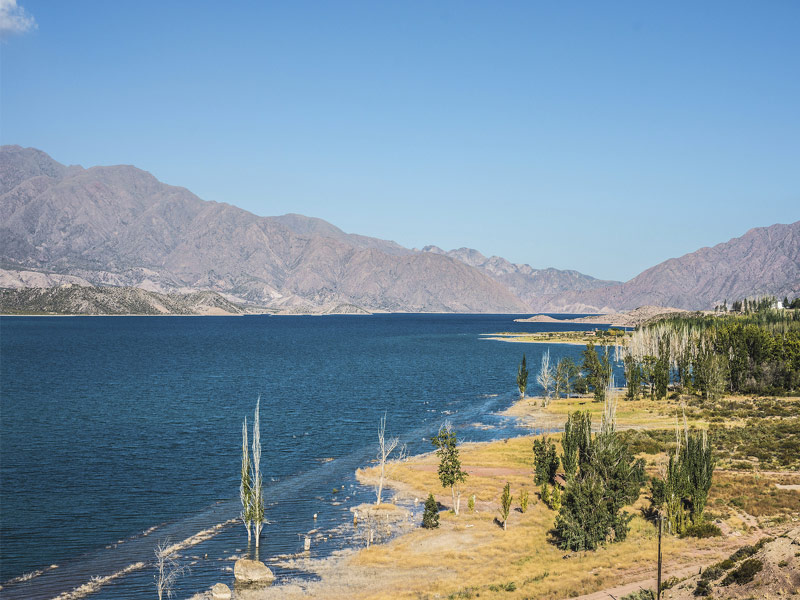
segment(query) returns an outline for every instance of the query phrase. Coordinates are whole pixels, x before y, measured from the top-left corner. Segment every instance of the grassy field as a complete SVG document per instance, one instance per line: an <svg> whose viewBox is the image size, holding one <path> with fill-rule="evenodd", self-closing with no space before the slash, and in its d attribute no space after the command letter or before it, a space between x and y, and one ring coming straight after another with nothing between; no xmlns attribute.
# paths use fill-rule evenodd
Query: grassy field
<svg viewBox="0 0 800 600"><path fill-rule="evenodd" d="M648 579L656 573L657 529L643 516L648 503L646 488L635 505L626 509L634 515L627 540L590 552L565 552L549 542L555 514L540 500L533 482L533 435L487 443L461 445L462 466L470 474L462 489L461 513L458 517L448 510L452 502L449 489L442 489L437 474L438 459L430 453L394 465L390 474L393 493L423 501L431 491L442 507L439 530L417 528L386 543L369 546L343 561L334 571L320 573L322 579L309 589L283 590L280 597L370 598L457 599L465 598L544 599L568 598ZM695 575L699 567L723 559L736 549L783 528L800 514L800 488L800 475L796 470L798 457L793 444L800 443L800 399L727 398L711 406L679 400L618 402L617 423L636 454L646 460L648 474L655 475L666 460L666 452L675 446L675 416L685 414L690 427L709 429L720 462L710 491L707 516L718 521L724 537L704 539L665 536L663 549L665 577ZM597 426L603 406L589 398L558 399L543 409L539 398L523 399L508 411L534 428L562 427L569 411L589 409ZM499 499L505 483L509 481L514 500L506 531L499 525ZM358 472L359 480L368 484L376 475L373 467ZM531 499L525 514L519 508L520 491L527 490ZM468 498L475 495L474 511L468 510ZM560 451L560 434L551 434Z"/></svg>

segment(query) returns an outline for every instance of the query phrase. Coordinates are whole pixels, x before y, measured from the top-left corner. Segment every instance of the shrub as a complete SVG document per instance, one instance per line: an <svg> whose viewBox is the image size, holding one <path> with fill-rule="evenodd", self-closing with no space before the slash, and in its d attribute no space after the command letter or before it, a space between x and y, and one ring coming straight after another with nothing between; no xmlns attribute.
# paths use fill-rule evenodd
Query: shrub
<svg viewBox="0 0 800 600"><path fill-rule="evenodd" d="M490 584L489 587L490 590L495 592L500 591L508 591L506 592L515 591L517 588L515 582L511 581L506 583L494 584Z"/></svg>
<svg viewBox="0 0 800 600"><path fill-rule="evenodd" d="M722 532L718 526L708 521L701 521L700 523L687 526L681 536L682 537L690 537L701 538L718 537L722 535Z"/></svg>
<svg viewBox="0 0 800 600"><path fill-rule="evenodd" d="M727 586L733 583L740 585L743 585L753 580L756 574L762 570L763 564L760 560L751 558L744 561L740 566L729 573L722 582L722 586Z"/></svg>
<svg viewBox="0 0 800 600"><path fill-rule="evenodd" d="M473 513L475 509L475 494L473 494L469 497L468 502L468 508L470 513Z"/></svg>
<svg viewBox="0 0 800 600"><path fill-rule="evenodd" d="M439 524L439 515L438 504L432 494L431 492L425 503L422 526L428 529L438 528Z"/></svg>
<svg viewBox="0 0 800 600"><path fill-rule="evenodd" d="M641 589L638 591L624 596L619 600L655 600L655 595L653 591L649 589Z"/></svg>
<svg viewBox="0 0 800 600"><path fill-rule="evenodd" d="M726 570L720 565L723 563L717 563L717 564L710 566L704 571L702 573L700 577L700 581L714 581L720 578L724 574Z"/></svg>
<svg viewBox="0 0 800 600"><path fill-rule="evenodd" d="M524 490L520 492L520 509L522 513L526 513L529 501L529 494L528 490Z"/></svg>
<svg viewBox="0 0 800 600"><path fill-rule="evenodd" d="M694 591L694 595L702 597L709 596L711 593L712 589L711 585L709 581L704 579L700 579Z"/></svg>

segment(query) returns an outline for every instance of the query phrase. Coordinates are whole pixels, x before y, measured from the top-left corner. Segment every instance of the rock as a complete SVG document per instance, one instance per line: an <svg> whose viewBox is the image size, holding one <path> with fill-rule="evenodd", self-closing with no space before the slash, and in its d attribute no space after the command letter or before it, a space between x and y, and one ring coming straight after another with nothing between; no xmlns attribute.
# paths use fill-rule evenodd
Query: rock
<svg viewBox="0 0 800 600"><path fill-rule="evenodd" d="M235 562L234 571L235 581L237 585L269 585L274 580L274 576L272 572L263 562L246 559L240 559Z"/></svg>
<svg viewBox="0 0 800 600"><path fill-rule="evenodd" d="M211 587L211 600L231 600L232 596L232 592L228 586L222 583L218 583Z"/></svg>

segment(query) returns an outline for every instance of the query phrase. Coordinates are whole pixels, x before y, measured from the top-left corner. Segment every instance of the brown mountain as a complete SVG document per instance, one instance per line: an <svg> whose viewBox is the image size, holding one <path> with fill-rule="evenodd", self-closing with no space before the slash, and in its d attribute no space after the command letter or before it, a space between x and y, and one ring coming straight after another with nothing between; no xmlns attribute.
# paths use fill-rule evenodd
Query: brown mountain
<svg viewBox="0 0 800 600"><path fill-rule="evenodd" d="M592 290L566 293L547 299L545 310L571 312L609 312L632 309L644 305L668 306L690 310L710 309L727 299L729 305L735 300L758 295L773 295L779 298L800 296L800 220L791 224L778 224L767 227L752 229L742 236L710 248L706 247L678 258L669 259L647 270L625 283Z"/></svg>
<svg viewBox="0 0 800 600"><path fill-rule="evenodd" d="M529 308L503 285L474 268L450 257L409 251L392 242L348 234L323 221L295 215L262 218L228 204L203 201L184 188L165 185L146 172L130 166L96 167L65 167L38 150L9 146L0 148L0 267L5 268L0 280L21 282L37 278L56 284L68 281L97 285L132 286L158 292L218 291L231 299L304 311L347 303L370 310L410 311L527 312Z"/></svg>
<svg viewBox="0 0 800 600"><path fill-rule="evenodd" d="M495 256L488 258L476 250L468 248L446 251L434 246L426 246L422 251L450 256L478 269L508 287L513 293L534 310L545 310L551 298L556 297L568 292L594 289L620 284L616 281L600 280L573 270L561 270L553 268L536 269L527 264L514 264L501 257Z"/></svg>

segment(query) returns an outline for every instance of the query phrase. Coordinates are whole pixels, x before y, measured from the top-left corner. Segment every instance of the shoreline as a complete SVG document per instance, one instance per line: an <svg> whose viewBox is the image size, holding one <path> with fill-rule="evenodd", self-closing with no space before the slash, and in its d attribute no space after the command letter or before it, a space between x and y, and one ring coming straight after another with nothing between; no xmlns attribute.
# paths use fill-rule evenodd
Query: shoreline
<svg viewBox="0 0 800 600"><path fill-rule="evenodd" d="M431 490L440 506L440 528L426 531L415 521L409 530L368 548L354 546L323 559L304 558L294 565L317 577L314 581L291 580L259 592L258 600L322 597L332 600L359 598L471 597L478 592L481 597L508 597L497 582L516 581L516 587L538 598L600 597L600 592L629 593L650 582L655 569L650 553L655 556L656 534L637 512L645 506L643 496L628 510L635 515L629 539L593 552L565 553L544 539L555 514L539 500L532 482L533 467L530 447L536 430L560 431L570 409L590 410L597 428L602 407L589 396L553 400L547 408L541 406L541 397L522 397L498 414L516 419L521 426L532 430L530 434L490 441L460 444L463 468L469 474L461 499L462 511L458 517L445 510L451 503L450 492L439 485L435 452L430 451L393 464L384 488L397 502L415 500L420 504ZM707 539L668 537L664 540L665 553L664 580L674 577L685 578L697 573L697 567L715 563L737 548L756 541L764 532L734 515L721 526L727 531L724 537ZM674 429L672 405L659 412L652 401L620 402L620 430ZM511 514L507 533L493 523L497 510L499 491L505 481L510 481L515 499L520 489L530 489L532 507L524 515L517 507ZM375 481L376 467L367 465L356 470L356 480L367 487ZM474 513L468 510L467 500L472 492L476 496ZM800 475L780 471L780 475L800 483ZM695 417L689 422L705 429L709 423ZM527 569L519 570L533 555L538 558ZM656 467L648 462L650 472Z"/></svg>

